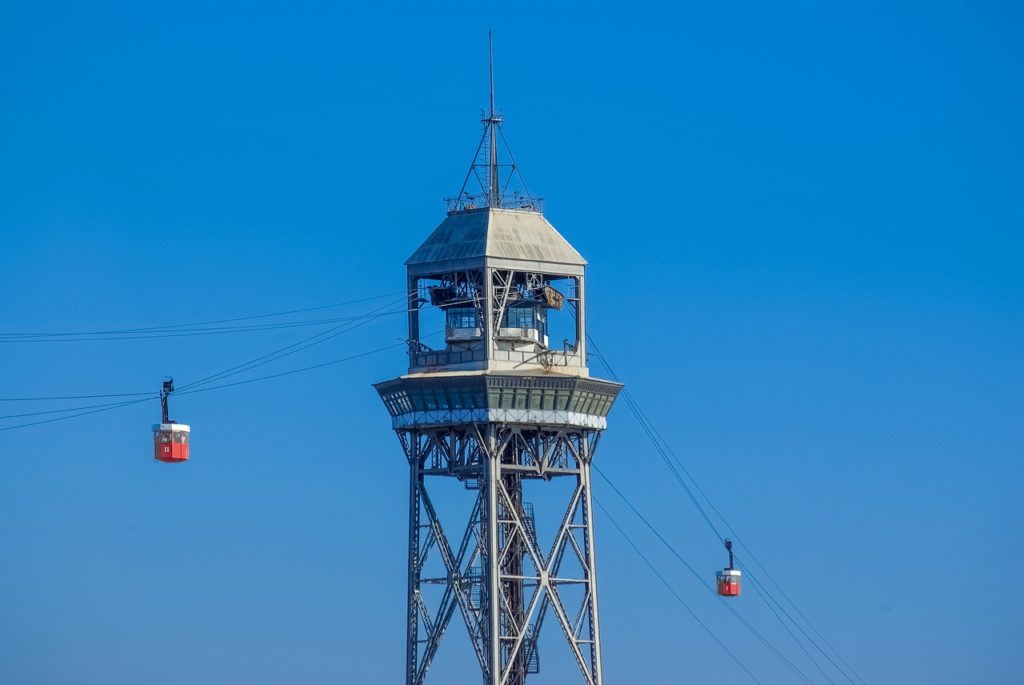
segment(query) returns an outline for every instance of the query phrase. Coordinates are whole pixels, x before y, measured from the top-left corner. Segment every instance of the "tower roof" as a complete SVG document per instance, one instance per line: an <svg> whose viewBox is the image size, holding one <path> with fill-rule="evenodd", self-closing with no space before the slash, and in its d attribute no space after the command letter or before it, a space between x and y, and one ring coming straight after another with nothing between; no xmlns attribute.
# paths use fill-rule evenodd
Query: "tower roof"
<svg viewBox="0 0 1024 685"><path fill-rule="evenodd" d="M574 267L573 273L586 265L586 261L558 231L538 211L486 207L452 213L436 228L404 264L419 271L436 266L442 268L459 267L468 262L482 263L485 259L502 260Z"/></svg>

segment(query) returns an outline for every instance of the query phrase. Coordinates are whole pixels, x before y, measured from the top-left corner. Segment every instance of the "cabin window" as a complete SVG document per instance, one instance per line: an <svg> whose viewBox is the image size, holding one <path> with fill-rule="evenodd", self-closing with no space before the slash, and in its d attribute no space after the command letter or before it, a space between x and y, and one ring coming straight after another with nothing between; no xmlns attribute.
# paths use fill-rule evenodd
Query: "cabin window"
<svg viewBox="0 0 1024 685"><path fill-rule="evenodd" d="M527 307L512 307L507 309L505 313L503 327L508 328L533 329L537 328L535 307L529 306Z"/></svg>
<svg viewBox="0 0 1024 685"><path fill-rule="evenodd" d="M478 327L478 318L476 308L449 308L447 311L447 324L449 329L473 329Z"/></svg>

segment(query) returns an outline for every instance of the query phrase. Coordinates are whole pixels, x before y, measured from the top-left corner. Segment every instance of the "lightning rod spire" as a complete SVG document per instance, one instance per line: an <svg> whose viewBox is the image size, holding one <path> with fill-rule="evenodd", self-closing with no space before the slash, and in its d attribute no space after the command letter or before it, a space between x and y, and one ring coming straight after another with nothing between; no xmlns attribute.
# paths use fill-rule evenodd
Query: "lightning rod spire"
<svg viewBox="0 0 1024 685"><path fill-rule="evenodd" d="M489 73L490 95L490 110L488 119L489 135L489 182L488 203L489 207L499 207L501 203L501 196L499 173L497 143L497 126L501 120L495 113L493 42L493 31L489 30Z"/></svg>
<svg viewBox="0 0 1024 685"><path fill-rule="evenodd" d="M481 206L492 208L510 208L540 212L543 199L532 197L501 130L504 119L495 104L493 32L488 30L489 109L481 111L483 130L470 165L457 196L446 199L449 213L476 209ZM479 185L479 193L467 192L467 186L473 178ZM504 164L499 159L499 145L504 146L508 161ZM513 189L508 198L503 197L515 180L522 189ZM503 184L500 171L503 166L508 170Z"/></svg>

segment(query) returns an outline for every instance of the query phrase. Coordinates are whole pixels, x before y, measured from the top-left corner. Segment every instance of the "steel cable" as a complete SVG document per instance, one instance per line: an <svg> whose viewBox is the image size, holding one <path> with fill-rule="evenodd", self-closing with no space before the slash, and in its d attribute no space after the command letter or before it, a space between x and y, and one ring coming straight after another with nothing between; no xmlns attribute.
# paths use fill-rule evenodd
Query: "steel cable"
<svg viewBox="0 0 1024 685"><path fill-rule="evenodd" d="M279 349L255 358L249 361L210 375L179 387L178 391L199 386L250 370L304 350L360 327L373 320L389 314L400 313L398 311L379 313L380 309L396 306L392 301L374 310L362 320L354 323L348 322L313 335Z"/></svg>
<svg viewBox="0 0 1024 685"><path fill-rule="evenodd" d="M765 637L758 631L733 607L725 600L716 594L715 590L703 577L653 525L624 494L595 464L590 467L600 476L666 548L696 579L709 593L713 594L728 611L764 646L792 672L809 685L813 685L813 681Z"/></svg>
<svg viewBox="0 0 1024 685"><path fill-rule="evenodd" d="M754 589L770 611L775 617L804 654L831 685L835 685L835 683L795 634L778 611L769 600L765 592L762 591L761 584L753 577L747 574L746 578L750 581Z"/></svg>
<svg viewBox="0 0 1024 685"><path fill-rule="evenodd" d="M595 497L594 502L634 551L644 562L651 571L690 615L727 654L735 663L757 683L762 683L749 669L728 647L695 612L685 601L682 597L641 550L606 508Z"/></svg>
<svg viewBox="0 0 1024 685"><path fill-rule="evenodd" d="M404 294L400 292L389 293L318 306L232 318L137 328L117 329L83 332L20 333L0 333L0 342L7 342L6 338L52 338L74 336L93 336L104 335L139 334L159 332L182 332L178 329L185 329L196 327L274 317L344 306L391 297ZM288 325L288 323L299 323L311 325L315 322L285 322L277 325Z"/></svg>
<svg viewBox="0 0 1024 685"><path fill-rule="evenodd" d="M290 355L292 352L281 354L295 347L324 336L323 340L319 340L294 351L297 352L303 350L347 332L375 320L392 315L406 313L413 310L404 308L383 312L379 311L383 306L364 314L344 317L345 323L301 340L252 360L183 386L179 386L179 390L248 370ZM93 394L21 397L0 398L0 402L55 401L83 399L101 399L125 397L151 397L159 394L152 391L146 392L136 392ZM472 302L472 300L462 300L450 303L454 305ZM37 414L52 413L56 412L37 412ZM73 411L73 409L55 411ZM363 298L365 299L380 299L379 298ZM254 317L240 317L244 318L256 318ZM306 311L304 310L291 310L295 311ZM347 324L353 324L347 328ZM267 362L261 362L266 358Z"/></svg>
<svg viewBox="0 0 1024 685"><path fill-rule="evenodd" d="M863 685L864 681L856 672L821 635L820 633L768 573L749 547L745 544L689 471L643 410L627 390L623 390L623 395L628 406L661 458L716 537L721 541L725 539L680 473L685 474L697 492L707 503L713 512L738 542L744 546L752 560L756 563L798 614L835 655L847 670L841 668L782 606L771 594L765 585L760 583L760 589L782 610L784 614L812 646L828 660L844 678L853 683L847 671L851 672ZM596 355L613 380L618 381L618 377L592 337L588 334L588 340ZM812 657L811 661L821 670L816 661Z"/></svg>
<svg viewBox="0 0 1024 685"><path fill-rule="evenodd" d="M4 427L0 427L0 431L6 431L59 421L66 420L91 414L103 412L144 402L150 401L151 397L142 399L130 400L116 405L70 415Z"/></svg>

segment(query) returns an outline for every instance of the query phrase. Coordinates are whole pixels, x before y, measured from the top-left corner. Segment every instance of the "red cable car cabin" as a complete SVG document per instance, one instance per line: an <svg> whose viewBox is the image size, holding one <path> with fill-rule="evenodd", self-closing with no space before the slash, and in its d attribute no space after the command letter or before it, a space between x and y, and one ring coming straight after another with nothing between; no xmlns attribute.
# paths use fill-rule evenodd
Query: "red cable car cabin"
<svg viewBox="0 0 1024 685"><path fill-rule="evenodd" d="M722 596L738 596L741 592L741 571L727 568L716 573L717 589L717 593Z"/></svg>
<svg viewBox="0 0 1024 685"><path fill-rule="evenodd" d="M153 424L154 446L154 459L168 463L177 463L187 461L189 457L189 441L190 425L171 423Z"/></svg>
<svg viewBox="0 0 1024 685"><path fill-rule="evenodd" d="M154 441L154 458L159 461L167 463L179 463L189 460L189 441L190 425L177 423L169 418L168 405L168 397L174 390L173 379L169 378L163 382L160 395L162 414L162 422L152 426Z"/></svg>
<svg viewBox="0 0 1024 685"><path fill-rule="evenodd" d="M724 543L729 555L729 565L721 571L716 572L717 595L728 597L739 596L741 592L741 572L734 567L733 545L731 539L725 539Z"/></svg>

